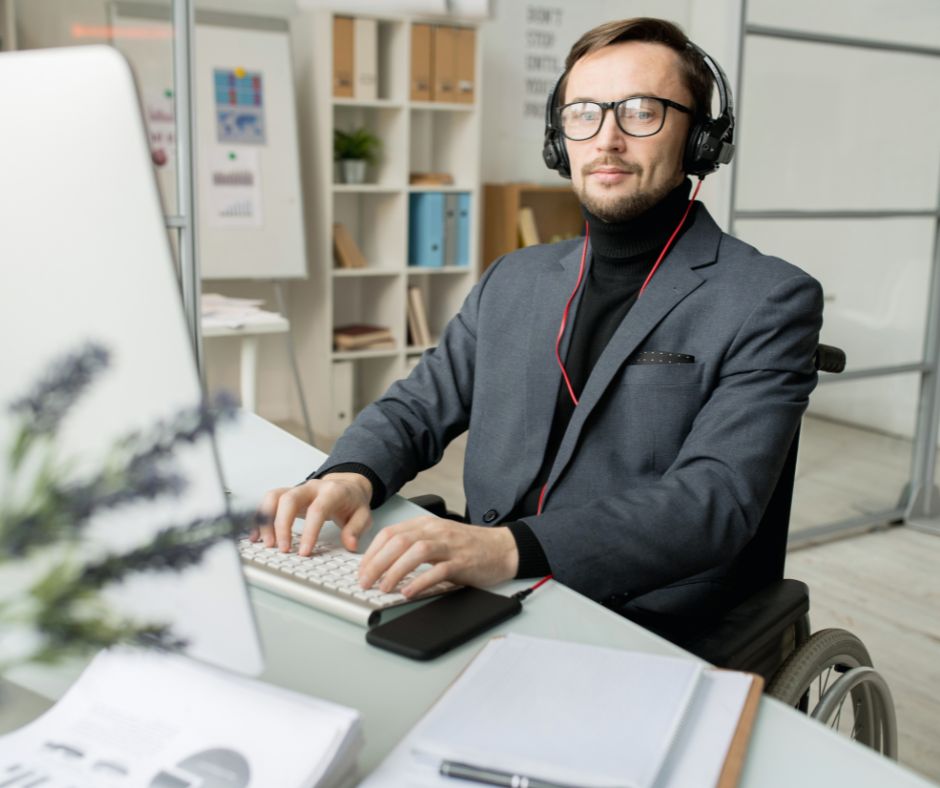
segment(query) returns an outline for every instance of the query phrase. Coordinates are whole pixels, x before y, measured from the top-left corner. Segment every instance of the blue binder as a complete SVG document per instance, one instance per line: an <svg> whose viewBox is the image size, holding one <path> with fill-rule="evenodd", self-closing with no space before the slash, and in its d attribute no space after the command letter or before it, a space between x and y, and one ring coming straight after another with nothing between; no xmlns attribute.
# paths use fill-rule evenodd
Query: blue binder
<svg viewBox="0 0 940 788"><path fill-rule="evenodd" d="M442 267L444 263L444 215L445 203L444 194L439 192L411 193L409 201L409 265L423 267Z"/></svg>
<svg viewBox="0 0 940 788"><path fill-rule="evenodd" d="M470 193L462 192L458 196L456 231L457 235L455 264L459 266L469 266L470 230Z"/></svg>

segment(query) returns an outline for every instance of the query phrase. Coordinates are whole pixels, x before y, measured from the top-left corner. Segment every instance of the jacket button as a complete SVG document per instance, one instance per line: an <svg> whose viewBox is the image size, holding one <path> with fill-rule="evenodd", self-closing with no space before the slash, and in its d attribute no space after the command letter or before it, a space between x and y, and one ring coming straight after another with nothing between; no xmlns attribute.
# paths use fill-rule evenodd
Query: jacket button
<svg viewBox="0 0 940 788"><path fill-rule="evenodd" d="M483 521L486 523L491 523L495 521L499 516L497 510L489 509L483 516Z"/></svg>

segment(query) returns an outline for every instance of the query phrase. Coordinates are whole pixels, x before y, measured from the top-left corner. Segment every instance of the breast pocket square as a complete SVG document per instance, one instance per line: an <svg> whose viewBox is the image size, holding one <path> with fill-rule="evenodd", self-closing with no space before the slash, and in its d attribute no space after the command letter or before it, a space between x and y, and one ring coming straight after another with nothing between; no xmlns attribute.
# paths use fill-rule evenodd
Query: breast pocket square
<svg viewBox="0 0 940 788"><path fill-rule="evenodd" d="M634 364L690 364L695 362L695 356L681 353L662 351L645 351L635 354L627 363Z"/></svg>

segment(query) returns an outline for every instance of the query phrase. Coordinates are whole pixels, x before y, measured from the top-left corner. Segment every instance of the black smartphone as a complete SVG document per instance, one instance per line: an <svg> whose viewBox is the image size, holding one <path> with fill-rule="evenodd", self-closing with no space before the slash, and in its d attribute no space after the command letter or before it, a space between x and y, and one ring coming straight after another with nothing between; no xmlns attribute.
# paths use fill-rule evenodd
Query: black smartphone
<svg viewBox="0 0 940 788"><path fill-rule="evenodd" d="M367 631L366 640L370 644L416 660L430 660L467 641L519 613L522 606L520 600L471 587L464 587Z"/></svg>

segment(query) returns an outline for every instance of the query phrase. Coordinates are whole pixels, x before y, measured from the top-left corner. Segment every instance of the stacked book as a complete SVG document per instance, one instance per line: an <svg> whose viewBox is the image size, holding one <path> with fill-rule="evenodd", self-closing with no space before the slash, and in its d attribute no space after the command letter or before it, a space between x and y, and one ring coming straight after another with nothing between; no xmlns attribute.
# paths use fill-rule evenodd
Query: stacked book
<svg viewBox="0 0 940 788"><path fill-rule="evenodd" d="M381 326L362 324L351 324L333 328L333 333L335 350L342 351L388 349L394 349L396 346L394 338L389 328Z"/></svg>

